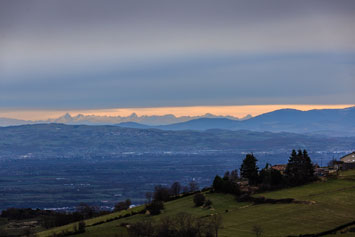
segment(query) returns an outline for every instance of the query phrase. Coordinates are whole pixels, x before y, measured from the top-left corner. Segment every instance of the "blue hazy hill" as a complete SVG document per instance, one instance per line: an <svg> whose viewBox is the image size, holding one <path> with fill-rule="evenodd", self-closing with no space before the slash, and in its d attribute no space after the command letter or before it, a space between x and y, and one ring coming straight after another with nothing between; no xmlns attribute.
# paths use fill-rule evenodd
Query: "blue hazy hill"
<svg viewBox="0 0 355 237"><path fill-rule="evenodd" d="M135 122L124 122L117 124L117 126L127 128L137 128L141 129L154 128L154 126L147 125Z"/></svg>
<svg viewBox="0 0 355 237"><path fill-rule="evenodd" d="M332 137L291 133L256 132L245 130L231 131L233 130L212 129L204 131L183 130L173 131L154 129L125 128L116 126L69 125L59 124L37 124L33 125L27 125L4 127L0 127L0 159L23 158L50 158L108 156L130 153L156 153L167 152L199 153L209 151L219 151L252 152L260 151L285 152L295 148L305 148L316 151L340 150L347 151L353 150L355 142L354 137Z"/></svg>
<svg viewBox="0 0 355 237"><path fill-rule="evenodd" d="M355 133L355 107L349 107L351 108L339 109L330 109L303 111L292 109L282 109L267 113L245 120L241 121L224 118L202 118L191 120L186 122L157 126L149 126L141 124L133 123L118 124L118 126L137 128L156 128L164 130L202 130L217 129L238 130L242 129L256 131L287 132L320 134L336 136L353 136Z"/></svg>

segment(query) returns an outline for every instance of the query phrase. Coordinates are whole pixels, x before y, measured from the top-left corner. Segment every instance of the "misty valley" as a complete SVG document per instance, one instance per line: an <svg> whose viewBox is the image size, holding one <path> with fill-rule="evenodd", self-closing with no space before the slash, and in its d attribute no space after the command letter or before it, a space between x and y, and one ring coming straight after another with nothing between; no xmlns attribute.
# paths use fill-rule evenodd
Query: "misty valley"
<svg viewBox="0 0 355 237"><path fill-rule="evenodd" d="M154 190L155 185L165 185L170 186L173 182L177 181L184 185L188 185L192 180L196 181L200 188L210 186L215 174L223 175L226 170L238 169L246 153L234 152L222 152L209 154L153 154L129 155L114 157L98 157L87 159L80 158L60 159L27 159L5 160L0 161L0 210L12 207L51 209L66 211L72 211L82 202L108 210L112 209L117 202L130 198L135 205L145 203L145 193ZM259 161L258 166L263 169L266 162L273 164L282 164L287 163L290 153L274 153L256 152L254 154ZM337 153L332 152L316 153L310 153L313 162L325 165L333 158L341 157L346 151Z"/></svg>

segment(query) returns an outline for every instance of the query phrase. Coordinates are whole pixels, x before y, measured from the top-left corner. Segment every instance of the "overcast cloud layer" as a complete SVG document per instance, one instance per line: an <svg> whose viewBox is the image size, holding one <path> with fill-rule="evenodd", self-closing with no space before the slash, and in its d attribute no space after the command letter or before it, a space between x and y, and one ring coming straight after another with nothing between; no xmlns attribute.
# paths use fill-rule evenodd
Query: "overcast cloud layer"
<svg viewBox="0 0 355 237"><path fill-rule="evenodd" d="M21 1L3 0L0 4L0 108L81 108L167 106L255 104L352 104L355 100L355 1L312 0L286 1L210 1L206 0L196 1L159 1L57 0L49 1L25 0Z"/></svg>

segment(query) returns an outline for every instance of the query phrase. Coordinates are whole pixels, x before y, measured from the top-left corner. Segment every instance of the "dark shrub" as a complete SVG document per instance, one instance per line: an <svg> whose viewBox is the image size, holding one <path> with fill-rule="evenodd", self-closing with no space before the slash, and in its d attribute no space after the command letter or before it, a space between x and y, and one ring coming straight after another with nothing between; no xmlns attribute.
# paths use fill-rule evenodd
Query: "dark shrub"
<svg viewBox="0 0 355 237"><path fill-rule="evenodd" d="M195 206L202 206L204 204L205 200L205 196L201 193L197 193L196 195L195 193L193 200L195 204Z"/></svg>
<svg viewBox="0 0 355 237"><path fill-rule="evenodd" d="M160 185L156 186L155 187L155 188L153 196L154 200L159 201L168 201L170 197L170 189L166 187L164 187Z"/></svg>
<svg viewBox="0 0 355 237"><path fill-rule="evenodd" d="M213 183L213 189L217 192L222 192L223 186L223 179L219 176L217 175L214 180Z"/></svg>
<svg viewBox="0 0 355 237"><path fill-rule="evenodd" d="M116 204L115 205L114 211L118 211L127 210L130 206L132 204L130 199L125 200L127 201L120 202Z"/></svg>
<svg viewBox="0 0 355 237"><path fill-rule="evenodd" d="M161 209L162 210L164 209L164 205L162 201L154 200L151 204L147 205L146 209L150 212L151 215L157 215L161 213Z"/></svg>

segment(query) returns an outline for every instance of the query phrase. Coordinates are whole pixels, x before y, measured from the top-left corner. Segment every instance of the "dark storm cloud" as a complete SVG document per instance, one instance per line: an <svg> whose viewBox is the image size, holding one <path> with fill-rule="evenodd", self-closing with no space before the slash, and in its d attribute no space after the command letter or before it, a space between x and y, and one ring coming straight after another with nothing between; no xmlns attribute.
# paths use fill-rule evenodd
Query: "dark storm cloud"
<svg viewBox="0 0 355 237"><path fill-rule="evenodd" d="M12 1L2 0L0 4L0 107L67 107L160 106L217 104L314 103L352 103L355 77L354 61L355 41L355 1L310 0L304 1L162 1L92 1L84 0L36 1Z"/></svg>

